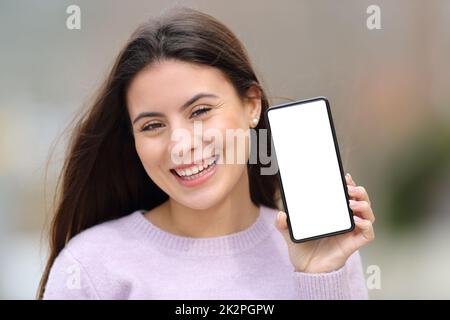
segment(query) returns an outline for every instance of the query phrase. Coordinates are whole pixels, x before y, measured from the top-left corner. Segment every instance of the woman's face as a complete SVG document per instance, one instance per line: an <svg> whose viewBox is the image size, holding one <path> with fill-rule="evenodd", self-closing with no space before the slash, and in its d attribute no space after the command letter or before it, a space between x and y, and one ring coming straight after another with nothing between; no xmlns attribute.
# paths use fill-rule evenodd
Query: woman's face
<svg viewBox="0 0 450 320"><path fill-rule="evenodd" d="M261 102L259 91L254 87L249 89L248 96L256 96L256 99L240 99L232 84L219 69L175 60L164 60L141 71L131 82L127 92L127 107L133 127L136 150L149 177L165 192L173 199L185 206L195 209L208 209L225 198L240 181L247 178L246 164L249 156L249 143L248 134L253 118L260 118Z"/></svg>

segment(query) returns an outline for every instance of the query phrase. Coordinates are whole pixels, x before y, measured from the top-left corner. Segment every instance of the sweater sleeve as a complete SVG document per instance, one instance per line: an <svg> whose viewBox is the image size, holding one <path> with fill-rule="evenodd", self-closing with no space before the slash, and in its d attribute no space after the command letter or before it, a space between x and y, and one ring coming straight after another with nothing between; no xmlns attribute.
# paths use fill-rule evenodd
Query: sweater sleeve
<svg viewBox="0 0 450 320"><path fill-rule="evenodd" d="M55 260L50 271L48 280L45 289L43 297L44 300L74 300L99 299L98 293L93 285L89 275L85 269L77 259L76 260L67 247L62 250Z"/></svg>
<svg viewBox="0 0 450 320"><path fill-rule="evenodd" d="M362 267L362 263L360 255L356 250L348 259L345 265L339 269L332 272L311 274L311 273L294 272L295 284L298 290L299 299L314 299L321 300L326 299L330 300L339 299L350 300L348 299L361 300L368 300L368 293Z"/></svg>

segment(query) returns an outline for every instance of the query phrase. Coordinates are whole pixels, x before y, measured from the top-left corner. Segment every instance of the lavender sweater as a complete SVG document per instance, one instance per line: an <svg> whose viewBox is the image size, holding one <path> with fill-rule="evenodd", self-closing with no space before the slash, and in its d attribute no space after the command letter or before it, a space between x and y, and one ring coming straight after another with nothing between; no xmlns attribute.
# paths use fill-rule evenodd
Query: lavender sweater
<svg viewBox="0 0 450 320"><path fill-rule="evenodd" d="M278 211L264 206L260 206L260 214L255 223L245 230L230 235L208 238L195 238L183 237L166 232L154 225L144 217L143 211L137 211L118 219L106 222L90 228L72 238L56 259L52 267L43 299L368 299L368 294L365 284L359 252L354 253L341 269L329 273L313 274L295 272L289 258L287 246L282 236L275 226L276 215Z"/></svg>

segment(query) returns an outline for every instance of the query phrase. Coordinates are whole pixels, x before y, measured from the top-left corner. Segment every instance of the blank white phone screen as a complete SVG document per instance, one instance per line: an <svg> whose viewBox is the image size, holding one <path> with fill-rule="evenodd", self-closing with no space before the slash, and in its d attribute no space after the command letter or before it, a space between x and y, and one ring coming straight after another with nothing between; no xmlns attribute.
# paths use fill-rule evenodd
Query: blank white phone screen
<svg viewBox="0 0 450 320"><path fill-rule="evenodd" d="M293 237L297 240L343 231L350 229L352 224L346 198L331 127L325 100L320 99L285 107L270 109L267 114L270 127L283 189Z"/></svg>

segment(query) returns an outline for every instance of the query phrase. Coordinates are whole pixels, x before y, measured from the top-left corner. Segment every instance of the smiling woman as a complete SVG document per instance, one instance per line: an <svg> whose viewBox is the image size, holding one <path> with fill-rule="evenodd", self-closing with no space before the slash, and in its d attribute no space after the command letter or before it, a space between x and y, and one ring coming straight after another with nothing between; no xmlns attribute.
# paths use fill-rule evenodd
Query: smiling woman
<svg viewBox="0 0 450 320"><path fill-rule="evenodd" d="M244 47L228 28L211 16L192 9L179 8L143 24L134 33L119 55L96 100L78 122L73 134L61 176L62 182L50 233L50 253L38 294L39 298L110 299L163 298L238 299L367 298L358 251L352 250L343 265L332 264L334 251L315 269L297 270L298 264L290 260L291 244L284 242L282 231L276 229L278 185L276 175L261 175L261 163L252 164L248 162L250 150L248 137L243 138L244 148L225 139L215 142L215 148L204 148L209 142L204 132L214 130L222 137L227 137L227 131L247 132L251 129L265 129L265 123L259 120L269 103L252 67ZM245 163L225 161L229 155L242 152ZM199 133L194 129L199 122L202 127ZM180 154L183 162L174 161Z"/></svg>

